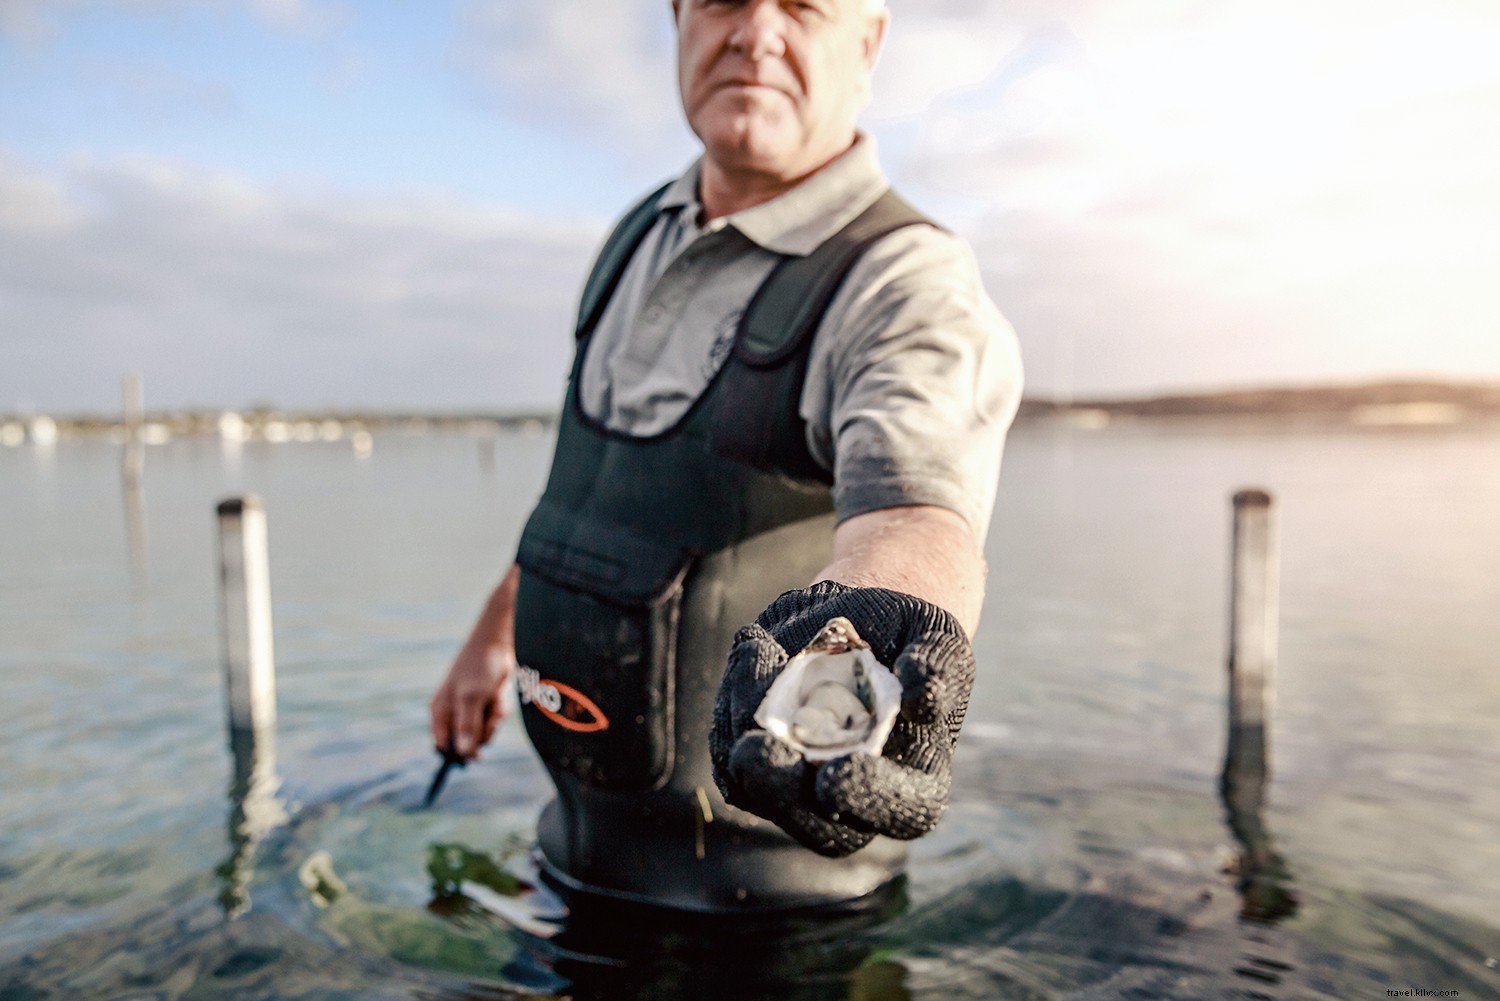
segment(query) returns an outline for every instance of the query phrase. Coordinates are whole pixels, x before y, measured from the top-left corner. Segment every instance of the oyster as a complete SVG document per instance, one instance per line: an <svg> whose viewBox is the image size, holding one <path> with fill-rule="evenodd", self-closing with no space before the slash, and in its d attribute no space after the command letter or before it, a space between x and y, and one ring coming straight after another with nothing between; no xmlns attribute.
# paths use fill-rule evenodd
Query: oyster
<svg viewBox="0 0 1500 1001"><path fill-rule="evenodd" d="M901 684L894 674L877 660L847 618L831 619L807 647L791 659L772 685L755 714L756 723L799 751L807 761L822 762L861 750L878 755L890 733L900 706Z"/></svg>

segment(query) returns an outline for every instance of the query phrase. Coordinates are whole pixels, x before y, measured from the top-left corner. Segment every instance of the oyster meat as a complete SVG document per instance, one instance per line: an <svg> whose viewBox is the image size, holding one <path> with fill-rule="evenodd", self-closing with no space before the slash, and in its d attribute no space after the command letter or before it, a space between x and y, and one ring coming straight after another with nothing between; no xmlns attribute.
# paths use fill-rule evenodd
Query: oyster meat
<svg viewBox="0 0 1500 1001"><path fill-rule="evenodd" d="M791 659L773 683L755 715L757 724L798 750L808 762L826 761L861 750L878 755L891 731L900 705L901 685L893 673L878 661L846 617L832 618L807 647Z"/></svg>

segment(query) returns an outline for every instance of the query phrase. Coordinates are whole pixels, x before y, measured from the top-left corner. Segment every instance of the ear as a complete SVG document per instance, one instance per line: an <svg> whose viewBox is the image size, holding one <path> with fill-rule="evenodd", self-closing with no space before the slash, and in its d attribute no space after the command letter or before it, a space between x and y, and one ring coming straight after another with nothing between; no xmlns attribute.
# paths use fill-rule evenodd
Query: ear
<svg viewBox="0 0 1500 1001"><path fill-rule="evenodd" d="M888 7L883 7L879 12L868 17L863 40L863 50L864 62L867 72L873 71L883 47L887 34L891 15ZM673 0L675 6L678 0Z"/></svg>

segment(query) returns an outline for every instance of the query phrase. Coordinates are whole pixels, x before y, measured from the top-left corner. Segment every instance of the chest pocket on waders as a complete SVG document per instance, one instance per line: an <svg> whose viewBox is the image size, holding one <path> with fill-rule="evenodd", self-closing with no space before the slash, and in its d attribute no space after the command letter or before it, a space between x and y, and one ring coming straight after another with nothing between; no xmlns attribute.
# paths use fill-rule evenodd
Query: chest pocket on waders
<svg viewBox="0 0 1500 1001"><path fill-rule="evenodd" d="M516 652L519 663L518 694L527 734L545 763L597 788L632 792L661 786L669 776L675 736L676 637L688 554L612 527L604 528L543 503L533 513L521 538L517 559L522 569L516 608Z"/></svg>

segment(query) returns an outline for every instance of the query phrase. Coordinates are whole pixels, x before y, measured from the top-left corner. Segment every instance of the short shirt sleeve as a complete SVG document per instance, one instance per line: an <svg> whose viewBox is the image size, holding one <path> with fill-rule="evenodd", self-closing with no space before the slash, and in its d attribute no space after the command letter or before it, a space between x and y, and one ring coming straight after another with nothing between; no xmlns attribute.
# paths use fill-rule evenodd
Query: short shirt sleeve
<svg viewBox="0 0 1500 1001"><path fill-rule="evenodd" d="M836 517L841 520L874 510L914 504L935 505L958 512L983 541L993 509L1005 436L1019 403L1022 383L1021 359L1014 332L984 290L972 252L961 239L931 226L909 226L881 239L863 255L834 299L815 337L801 407L812 456L833 471Z"/></svg>

